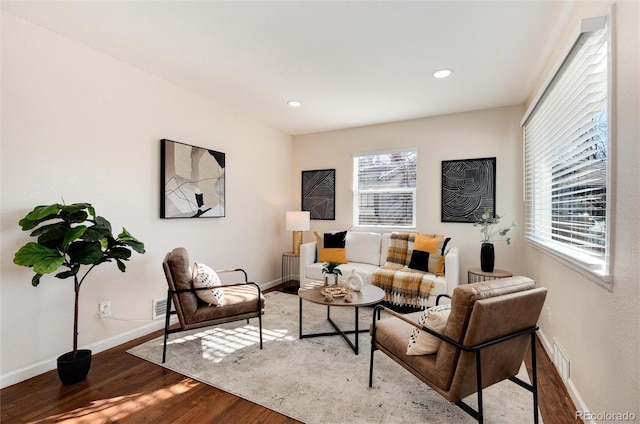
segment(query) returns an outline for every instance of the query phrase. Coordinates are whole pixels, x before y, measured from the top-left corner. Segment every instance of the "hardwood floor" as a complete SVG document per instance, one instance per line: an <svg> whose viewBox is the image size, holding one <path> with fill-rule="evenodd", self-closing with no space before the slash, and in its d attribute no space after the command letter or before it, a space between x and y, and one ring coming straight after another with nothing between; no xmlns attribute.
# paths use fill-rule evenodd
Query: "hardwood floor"
<svg viewBox="0 0 640 424"><path fill-rule="evenodd" d="M0 390L1 413L0 418L1 423L50 423L55 422L78 423L223 423L228 424L265 423L296 423L300 422L276 412L130 355L125 351L139 344L162 335L162 330L94 355L91 370L86 380L75 385L65 386L60 383L55 370ZM551 362L541 346L537 343L540 410L545 424L580 423L575 418L575 408Z"/></svg>

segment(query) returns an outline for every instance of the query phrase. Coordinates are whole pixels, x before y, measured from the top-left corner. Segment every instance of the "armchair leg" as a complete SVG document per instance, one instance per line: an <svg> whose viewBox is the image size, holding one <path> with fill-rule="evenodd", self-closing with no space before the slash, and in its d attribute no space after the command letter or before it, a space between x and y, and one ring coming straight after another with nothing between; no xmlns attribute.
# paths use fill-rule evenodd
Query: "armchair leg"
<svg viewBox="0 0 640 424"><path fill-rule="evenodd" d="M536 342L535 331L531 335L531 340L530 344L532 365L532 384L533 400L533 404L534 424L539 424L538 409L538 392L537 375L536 352Z"/></svg>
<svg viewBox="0 0 640 424"><path fill-rule="evenodd" d="M263 348L263 343L262 324L262 312L260 312L258 316L259 324L259 328L260 346L261 351Z"/></svg>
<svg viewBox="0 0 640 424"><path fill-rule="evenodd" d="M162 363L165 363L166 359L166 352L167 344L169 333L170 320L171 310L171 296L168 292L166 306L165 326L164 331L163 350Z"/></svg>
<svg viewBox="0 0 640 424"><path fill-rule="evenodd" d="M375 349L372 344L371 350L370 361L369 380L369 388L373 387L372 386L373 373L374 355Z"/></svg>
<svg viewBox="0 0 640 424"><path fill-rule="evenodd" d="M455 404L478 421L479 424L483 424L484 420L483 411L482 388L481 359L480 350L476 350L476 365L477 387L477 397L478 409L477 411L463 401L461 400L455 402Z"/></svg>
<svg viewBox="0 0 640 424"><path fill-rule="evenodd" d="M378 321L380 318L380 313L381 309L376 308L374 309L372 327L370 360L369 379L369 388L373 387L372 386L373 373L374 359L374 353L376 349L375 347L376 329L376 309L377 311Z"/></svg>

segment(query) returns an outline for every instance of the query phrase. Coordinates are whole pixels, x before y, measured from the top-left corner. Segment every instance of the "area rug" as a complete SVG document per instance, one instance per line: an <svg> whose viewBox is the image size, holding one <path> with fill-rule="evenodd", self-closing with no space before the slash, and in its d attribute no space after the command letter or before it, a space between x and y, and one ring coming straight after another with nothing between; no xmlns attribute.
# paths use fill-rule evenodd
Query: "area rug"
<svg viewBox="0 0 640 424"><path fill-rule="evenodd" d="M264 350L259 349L257 319L221 325L171 335L167 349L167 361L162 365L162 336L131 349L129 353L306 423L370 424L375 423L431 423L435 424L474 423L474 419L449 402L379 351L375 355L373 388L368 388L370 337L367 333L359 334L360 354L356 355L340 336L299 339L299 297L277 291L266 294L266 306L263 322ZM506 380L483 391L486 423L533 423L531 393ZM303 307L303 334L333 331L326 319L326 307L304 301ZM333 307L331 311L331 318L342 327L352 329L354 324L354 309ZM368 328L372 318L372 308L360 308L359 328ZM465 400L475 408L477 404L474 395ZM519 376L529 382L524 365Z"/></svg>

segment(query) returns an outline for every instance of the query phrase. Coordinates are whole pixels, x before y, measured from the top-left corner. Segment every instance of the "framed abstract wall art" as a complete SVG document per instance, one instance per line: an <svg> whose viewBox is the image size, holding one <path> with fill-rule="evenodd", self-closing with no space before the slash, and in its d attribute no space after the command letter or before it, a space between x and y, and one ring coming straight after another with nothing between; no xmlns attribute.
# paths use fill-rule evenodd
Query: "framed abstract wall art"
<svg viewBox="0 0 640 424"><path fill-rule="evenodd" d="M442 161L442 195L441 222L456 222L473 223L479 220L485 207L495 211L495 197L496 157L486 158Z"/></svg>
<svg viewBox="0 0 640 424"><path fill-rule="evenodd" d="M318 170L302 171L302 204L301 211L310 211L310 219L315 220L335 220L335 169L325 169L323 170Z"/></svg>
<svg viewBox="0 0 640 424"><path fill-rule="evenodd" d="M166 139L161 139L161 198L160 212L161 218L190 218L225 217L225 153L194 146Z"/></svg>

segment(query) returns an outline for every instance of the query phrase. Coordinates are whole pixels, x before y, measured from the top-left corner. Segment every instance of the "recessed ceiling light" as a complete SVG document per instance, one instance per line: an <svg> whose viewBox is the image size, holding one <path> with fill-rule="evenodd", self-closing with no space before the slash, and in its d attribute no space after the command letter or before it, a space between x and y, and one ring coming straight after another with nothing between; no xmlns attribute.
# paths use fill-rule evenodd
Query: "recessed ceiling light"
<svg viewBox="0 0 640 424"><path fill-rule="evenodd" d="M433 73L433 77L441 79L441 78L445 78L450 76L451 75L453 71L450 69L441 69L439 70L438 70Z"/></svg>
<svg viewBox="0 0 640 424"><path fill-rule="evenodd" d="M302 106L302 102L298 100L289 100L287 104L291 107L298 107Z"/></svg>

